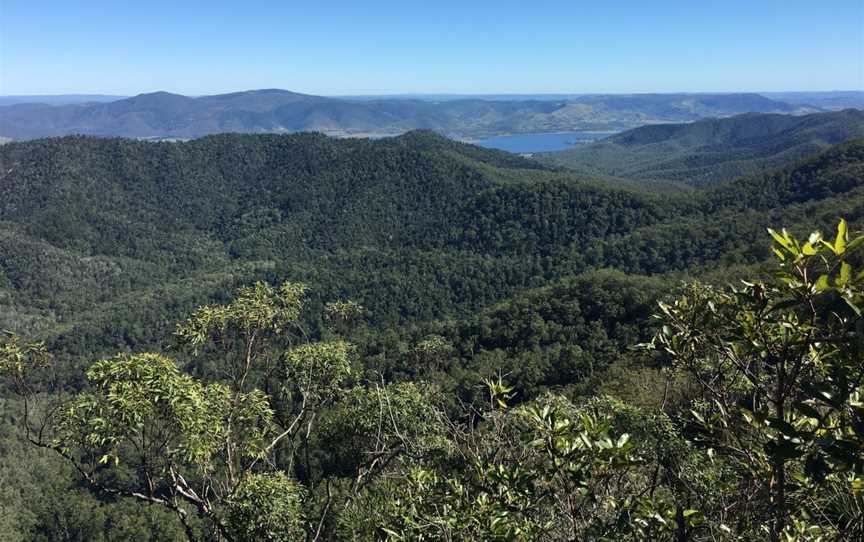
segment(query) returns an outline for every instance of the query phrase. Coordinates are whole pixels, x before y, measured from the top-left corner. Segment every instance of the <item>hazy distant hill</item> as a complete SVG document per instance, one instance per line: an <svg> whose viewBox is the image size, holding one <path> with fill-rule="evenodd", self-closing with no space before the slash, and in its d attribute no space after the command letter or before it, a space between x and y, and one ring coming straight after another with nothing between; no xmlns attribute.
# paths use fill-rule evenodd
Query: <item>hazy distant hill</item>
<svg viewBox="0 0 864 542"><path fill-rule="evenodd" d="M796 105L803 105L816 107L827 110L840 110L850 108L864 109L864 91L835 91L815 92L811 91L809 92L784 92L764 93L765 96L777 100Z"/></svg>
<svg viewBox="0 0 864 542"><path fill-rule="evenodd" d="M397 134L421 127L461 138L476 138L509 133L569 131L576 130L620 130L647 124L691 121L708 117L722 117L745 112L800 112L808 110L756 94L670 94L588 95L559 100L467 99L435 101L416 99L339 99L308 95L274 89L267 89L193 98L165 92L150 93L104 103L81 103L61 105L27 103L0 107L0 136L22 139L73 134L146 138L191 138L222 132L244 133L318 131L334 135L376 135Z"/></svg>
<svg viewBox="0 0 864 542"><path fill-rule="evenodd" d="M568 167L585 173L643 180L682 182L698 186L751 173L761 169L786 165L840 142L864 137L864 111L849 109L844 111L797 116L774 114L746 114L723 119L702 120L693 123L647 126L623 132L601 141L565 151L543 155L539 159L545 163Z"/></svg>
<svg viewBox="0 0 864 542"><path fill-rule="evenodd" d="M5 106L19 104L35 103L55 105L61 105L100 102L109 102L119 100L128 96L93 94L63 94L61 95L10 95L0 96L0 106Z"/></svg>

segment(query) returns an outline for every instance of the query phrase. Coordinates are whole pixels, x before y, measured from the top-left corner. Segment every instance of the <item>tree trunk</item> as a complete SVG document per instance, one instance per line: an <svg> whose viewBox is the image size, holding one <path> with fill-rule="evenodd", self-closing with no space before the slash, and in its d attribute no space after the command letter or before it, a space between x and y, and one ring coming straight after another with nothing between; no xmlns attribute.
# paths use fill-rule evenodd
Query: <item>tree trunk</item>
<svg viewBox="0 0 864 542"><path fill-rule="evenodd" d="M771 502L773 509L773 520L771 528L771 542L779 542L786 523L785 465L785 459L778 455L773 458L772 498ZM784 395L785 379L785 368L781 365L779 369L775 393L775 415L778 420L785 421ZM782 437L778 437L776 442L779 446Z"/></svg>
<svg viewBox="0 0 864 542"><path fill-rule="evenodd" d="M687 542L688 538L684 514L684 508L680 505L676 505L676 510L675 515L676 521L676 525L675 542Z"/></svg>

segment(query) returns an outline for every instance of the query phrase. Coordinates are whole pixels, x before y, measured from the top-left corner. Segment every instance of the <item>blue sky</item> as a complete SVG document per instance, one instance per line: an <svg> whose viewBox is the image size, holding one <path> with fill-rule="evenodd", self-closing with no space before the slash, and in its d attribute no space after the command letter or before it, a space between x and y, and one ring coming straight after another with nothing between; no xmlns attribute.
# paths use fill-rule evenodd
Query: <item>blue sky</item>
<svg viewBox="0 0 864 542"><path fill-rule="evenodd" d="M196 1L0 0L0 94L104 93L127 94L163 90L188 94L205 94L256 88L281 88L316 94L617 92L864 89L864 0L801 1L797 0L656 0L410 1Z"/></svg>

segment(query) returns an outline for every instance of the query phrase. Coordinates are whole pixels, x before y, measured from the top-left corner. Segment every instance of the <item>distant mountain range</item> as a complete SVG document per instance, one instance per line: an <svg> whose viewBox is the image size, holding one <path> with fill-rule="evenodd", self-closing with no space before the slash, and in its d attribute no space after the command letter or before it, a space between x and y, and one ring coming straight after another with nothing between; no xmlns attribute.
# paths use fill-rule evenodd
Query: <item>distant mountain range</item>
<svg viewBox="0 0 864 542"><path fill-rule="evenodd" d="M419 128L431 129L455 138L476 139L499 134L588 130L622 130L647 124L686 122L712 117L725 117L746 112L803 113L819 110L806 105L795 105L753 93L723 94L668 94L584 95L561 99L457 99L439 100L371 97L364 99L329 98L272 89L197 97L158 92L105 102L65 103L19 103L0 107L0 137L24 139L75 134L163 139L183 139L224 132L265 133L316 131L339 136L369 136L392 135Z"/></svg>
<svg viewBox="0 0 864 542"><path fill-rule="evenodd" d="M0 106L34 103L57 105L77 104L97 102L109 102L127 98L127 96L94 94L66 94L62 95L10 95L0 96Z"/></svg>
<svg viewBox="0 0 864 542"><path fill-rule="evenodd" d="M816 107L826 110L840 110L850 108L864 109L864 91L834 91L816 92L813 91L809 92L777 92L763 93L764 96L791 104L796 105L804 105L812 107Z"/></svg>
<svg viewBox="0 0 864 542"><path fill-rule="evenodd" d="M798 116L777 114L746 114L720 119L701 120L692 123L646 126L626 131L597 142L578 146L570 150L536 156L543 163L567 167L589 175L613 177L644 181L669 181L697 186L702 186L726 179L730 179L768 168L785 166L841 142L864 137L864 112L854 109Z"/></svg>

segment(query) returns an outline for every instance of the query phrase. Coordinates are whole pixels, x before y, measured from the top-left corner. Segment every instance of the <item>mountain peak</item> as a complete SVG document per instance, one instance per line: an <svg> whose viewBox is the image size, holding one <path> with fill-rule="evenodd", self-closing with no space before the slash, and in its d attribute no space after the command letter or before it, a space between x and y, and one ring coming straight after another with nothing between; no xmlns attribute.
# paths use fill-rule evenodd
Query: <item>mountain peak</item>
<svg viewBox="0 0 864 542"><path fill-rule="evenodd" d="M165 91L156 91L149 93L144 93L128 98L109 103L108 105L117 104L133 104L137 106L154 107L160 107L175 104L187 103L192 101L192 98L179 94L172 93Z"/></svg>
<svg viewBox="0 0 864 542"><path fill-rule="evenodd" d="M148 93L143 93L125 99L128 100L189 100L193 99L185 95L164 91L156 91Z"/></svg>

